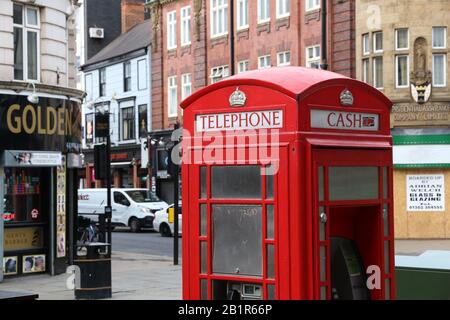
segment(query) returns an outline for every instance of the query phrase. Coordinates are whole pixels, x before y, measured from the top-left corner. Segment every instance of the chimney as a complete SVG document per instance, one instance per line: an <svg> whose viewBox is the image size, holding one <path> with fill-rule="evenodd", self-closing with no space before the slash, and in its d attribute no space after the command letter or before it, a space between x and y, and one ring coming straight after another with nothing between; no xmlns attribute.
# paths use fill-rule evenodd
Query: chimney
<svg viewBox="0 0 450 320"><path fill-rule="evenodd" d="M126 33L128 31L133 27L138 24L144 21L144 15L145 9L144 4L144 0L122 0L121 7L122 27L121 29L122 33Z"/></svg>

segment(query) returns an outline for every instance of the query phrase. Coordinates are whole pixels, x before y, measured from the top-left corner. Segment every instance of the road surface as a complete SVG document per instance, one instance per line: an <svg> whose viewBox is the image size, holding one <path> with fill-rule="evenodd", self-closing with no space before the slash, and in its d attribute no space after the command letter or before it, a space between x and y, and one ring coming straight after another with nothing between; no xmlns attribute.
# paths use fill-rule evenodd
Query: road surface
<svg viewBox="0 0 450 320"><path fill-rule="evenodd" d="M146 230L138 233L131 233L127 228L116 228L112 233L112 251L131 252L161 256L173 257L173 237L162 237L160 234L153 231ZM181 236L179 242L179 255L181 258Z"/></svg>

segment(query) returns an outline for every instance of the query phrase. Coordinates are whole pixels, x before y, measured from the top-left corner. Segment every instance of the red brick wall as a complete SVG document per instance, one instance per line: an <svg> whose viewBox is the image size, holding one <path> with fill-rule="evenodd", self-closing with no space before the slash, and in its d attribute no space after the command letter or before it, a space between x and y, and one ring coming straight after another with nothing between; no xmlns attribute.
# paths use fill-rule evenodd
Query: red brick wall
<svg viewBox="0 0 450 320"><path fill-rule="evenodd" d="M356 78L355 61L355 0L331 0L333 4L331 10L331 34L330 38L332 42L331 47L332 51L331 66L333 71L340 73L346 76Z"/></svg>
<svg viewBox="0 0 450 320"><path fill-rule="evenodd" d="M299 35L300 49L300 57L301 57L299 65L304 66L306 65L306 48L312 46L321 45L321 41L322 27L321 25L322 21L322 10L318 9L311 11L306 11L305 2L301 0L301 4L299 10L300 25L301 31Z"/></svg>
<svg viewBox="0 0 450 320"><path fill-rule="evenodd" d="M230 34L218 39L211 39L210 16L210 0L202 0L203 7L199 15L200 27L200 35L197 39L195 12L195 0L179 0L164 4L161 10L157 46L157 51L152 53L152 108L153 130L172 128L176 121L183 122L180 109L177 118L168 119L167 101L168 89L168 77L176 75L178 86L178 99L181 103L182 91L182 73L192 73L192 88L193 92L211 83L210 78L211 68L223 65L228 65L231 73L230 58ZM235 25L235 71L238 72L238 61L249 60L251 70L258 68L258 56L271 54L271 66L277 66L277 52L291 51L291 65L304 66L306 62L306 47L314 45L321 45L321 25L322 13L321 9L306 12L305 5L305 0L291 2L290 18L276 19L276 0L271 0L271 18L269 23L258 25L257 18L257 0L249 0L249 29L239 31ZM354 77L355 73L354 50L354 0L329 0L328 9L328 52L327 57L330 70ZM181 7L191 5L191 43L189 47L181 48L180 30L181 20ZM167 48L167 13L176 9L177 23L177 48L169 52ZM235 0L235 21L237 21L237 1Z"/></svg>
<svg viewBox="0 0 450 320"><path fill-rule="evenodd" d="M122 33L124 33L131 29L134 26L144 21L144 4L142 0L122 0L121 12L122 20Z"/></svg>
<svg viewBox="0 0 450 320"><path fill-rule="evenodd" d="M276 0L271 0L270 4L271 8L270 22L258 24L258 12L257 1L249 1L249 28L241 30L237 29L237 22L235 29L235 71L238 72L238 62L244 60L249 60L249 66L251 70L258 69L258 56L271 55L271 66L277 66L277 52L291 51L291 65L299 65L299 51L298 38L300 29L298 15L293 13L298 10L299 5L298 1L291 1L291 13L290 17L277 19L275 10ZM210 51L209 56L216 58L214 59L209 59L208 69L220 65L220 61L229 64L230 50L229 44L213 46L213 40L209 39L208 50ZM237 1L235 1L235 19L236 23L238 18L237 11Z"/></svg>
<svg viewBox="0 0 450 320"><path fill-rule="evenodd" d="M163 117L163 129L172 128L177 121L182 123L182 119L181 108L178 108L178 116L169 118L168 115L168 78L172 76L177 76L177 92L178 102L180 103L182 99L182 75L187 73L191 74L192 89L193 93L197 88L195 84L197 79L201 77L196 73L196 69L204 67L204 58L202 41L197 41L195 33L194 2L190 0L179 0L163 5L162 14L163 23L161 24L163 32L162 35L162 47L163 81L162 79L163 87L162 93L164 102L162 111ZM181 47L181 8L186 6L191 6L191 45ZM167 13L176 10L177 25L176 23L176 34L177 48L169 51L167 47ZM204 86L204 83L197 83L197 85ZM197 55L197 61L196 63L195 54Z"/></svg>
<svg viewBox="0 0 450 320"><path fill-rule="evenodd" d="M163 30L161 27L163 21L161 13L162 9L161 7L156 7L156 10L159 10L159 14L156 14L154 10L151 14L152 23L152 30L149 30L153 35L156 31L156 37L152 37L151 68L151 108L152 130L160 130L164 128L164 112L163 114L165 97L163 94L163 54L162 48L163 44L162 38L163 34ZM157 31L153 30L154 26L158 26ZM154 22L154 19L158 19L158 22Z"/></svg>

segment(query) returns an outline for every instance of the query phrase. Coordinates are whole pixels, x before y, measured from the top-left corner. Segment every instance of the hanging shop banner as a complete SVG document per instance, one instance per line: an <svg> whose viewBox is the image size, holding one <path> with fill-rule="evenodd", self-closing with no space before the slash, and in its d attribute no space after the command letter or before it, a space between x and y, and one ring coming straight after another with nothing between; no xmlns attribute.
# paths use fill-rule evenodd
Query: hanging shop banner
<svg viewBox="0 0 450 320"><path fill-rule="evenodd" d="M68 152L73 152L74 149L79 150L81 146L81 107L80 103L75 101L43 97L39 97L39 102L36 104L29 104L26 96L14 95L0 94L0 149L23 150L42 150ZM70 151L65 149L70 147Z"/></svg>
<svg viewBox="0 0 450 320"><path fill-rule="evenodd" d="M445 211L445 195L444 174L439 174L437 175L407 175L407 211L429 211L427 212Z"/></svg>
<svg viewBox="0 0 450 320"><path fill-rule="evenodd" d="M39 249L43 248L43 227L25 227L23 228L5 228L4 233L4 250L7 251L28 250Z"/></svg>
<svg viewBox="0 0 450 320"><path fill-rule="evenodd" d="M57 200L57 205L56 214L57 220L56 224L57 230L57 237L56 246L57 258L66 257L66 174L65 161L65 157L63 157L62 165L57 168L57 190L56 194Z"/></svg>
<svg viewBox="0 0 450 320"><path fill-rule="evenodd" d="M61 166L62 162L62 156L60 152L51 152L29 151L5 150L4 154L3 165L6 167L50 167Z"/></svg>
<svg viewBox="0 0 450 320"><path fill-rule="evenodd" d="M106 138L109 134L108 130L109 124L109 113L103 114L99 112L98 111L95 115L95 137L98 138Z"/></svg>

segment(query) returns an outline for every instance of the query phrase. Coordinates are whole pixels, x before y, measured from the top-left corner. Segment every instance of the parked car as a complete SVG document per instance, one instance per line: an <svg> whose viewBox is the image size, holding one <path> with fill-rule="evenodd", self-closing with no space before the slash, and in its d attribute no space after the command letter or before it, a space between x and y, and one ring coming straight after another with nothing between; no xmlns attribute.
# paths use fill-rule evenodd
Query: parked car
<svg viewBox="0 0 450 320"><path fill-rule="evenodd" d="M146 189L126 188L112 188L111 193L112 215L112 226L129 226L132 232L137 232L144 228L153 228L153 223L155 216L155 212L167 208L168 204L158 198L156 194ZM98 214L103 214L107 201L107 189L80 189L78 192L78 209L79 215L90 219L94 221L98 221Z"/></svg>
<svg viewBox="0 0 450 320"><path fill-rule="evenodd" d="M154 227L154 230L160 232L161 236L166 237L168 237L173 236L174 232L174 223L169 223L168 215L168 209L173 207L174 205L173 204L169 206L169 207L162 210L156 212L155 214L155 218L153 223ZM178 215L179 223L179 227L178 234L181 235L182 233L182 223L181 202L179 205L179 211Z"/></svg>

